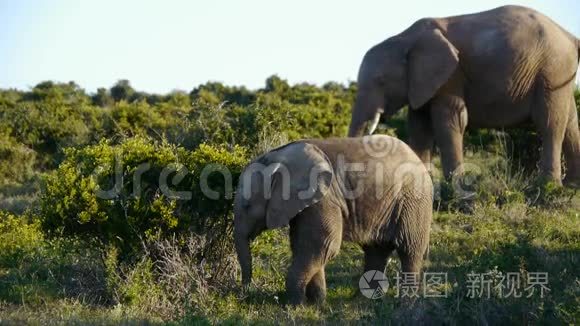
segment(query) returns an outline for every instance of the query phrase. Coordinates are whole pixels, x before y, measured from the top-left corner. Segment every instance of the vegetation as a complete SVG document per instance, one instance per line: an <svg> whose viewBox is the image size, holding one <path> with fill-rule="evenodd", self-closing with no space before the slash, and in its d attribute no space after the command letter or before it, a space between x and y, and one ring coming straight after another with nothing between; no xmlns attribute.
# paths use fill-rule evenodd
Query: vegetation
<svg viewBox="0 0 580 326"><path fill-rule="evenodd" d="M512 130L507 133L487 130L470 131L466 137L466 160L472 168L462 182L463 193L435 174L437 195L427 271L447 273L447 280L439 286L448 296L400 300L393 285L381 300L369 300L358 292L362 251L348 242L327 269L328 297L324 306L285 307L284 278L290 259L287 230L268 231L253 242L255 281L249 290L240 289L238 267L232 245L232 196L241 170L252 157L289 140L312 137L340 137L346 134L357 86L328 83L320 87L307 84L291 85L274 75L257 91L212 82L200 86L188 93L179 91L164 95L142 93L133 89L127 79L89 95L75 83L42 82L28 91L0 89L0 322L47 323L235 323L414 323L527 323L576 324L580 316L580 260L580 196L573 190L535 182L537 156L540 145L532 129ZM469 298L468 273L486 273L496 280L514 271L527 280L535 271L549 273L548 292L527 297L504 297L495 286L488 297ZM405 109L378 130L405 139ZM392 280L399 269L396 258L388 263L387 276ZM580 90L575 97L580 111Z"/></svg>

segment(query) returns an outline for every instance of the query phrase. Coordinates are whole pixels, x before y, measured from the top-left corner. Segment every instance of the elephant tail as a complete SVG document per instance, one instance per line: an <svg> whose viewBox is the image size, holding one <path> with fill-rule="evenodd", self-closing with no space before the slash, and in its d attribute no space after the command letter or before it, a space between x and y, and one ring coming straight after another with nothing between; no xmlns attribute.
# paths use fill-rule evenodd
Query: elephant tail
<svg viewBox="0 0 580 326"><path fill-rule="evenodd" d="M580 65L580 39L576 39L576 42L578 54L577 60L579 65ZM580 87L580 79L576 79L578 80L576 88ZM577 75L579 73L576 73L576 77ZM578 66L577 69L578 71Z"/></svg>
<svg viewBox="0 0 580 326"><path fill-rule="evenodd" d="M580 64L580 39L576 39L576 42L578 54L578 61Z"/></svg>
<svg viewBox="0 0 580 326"><path fill-rule="evenodd" d="M577 56L578 63L580 63L580 39L577 39L576 37Z"/></svg>

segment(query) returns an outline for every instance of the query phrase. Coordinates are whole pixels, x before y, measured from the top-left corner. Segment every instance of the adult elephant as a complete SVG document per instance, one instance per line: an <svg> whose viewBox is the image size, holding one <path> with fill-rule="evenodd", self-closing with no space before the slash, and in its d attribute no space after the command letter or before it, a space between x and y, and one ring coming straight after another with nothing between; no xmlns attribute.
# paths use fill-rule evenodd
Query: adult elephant
<svg viewBox="0 0 580 326"><path fill-rule="evenodd" d="M514 6L504 6L486 12L443 18L427 18L419 20L406 30L372 47L364 57L358 75L358 92L353 110L349 136L360 136L369 122L371 134L382 116L387 118L403 106L409 104L408 124L410 145L425 163L430 162L434 141L440 149L444 174L448 178L454 174L463 172L463 135L466 127L499 128L513 127L531 121L537 129L543 141L540 166L543 175L561 184L561 154L563 149L567 166L566 180L578 184L580 180L580 136L577 113L573 99L574 84L580 53L580 41L546 16L529 8Z"/></svg>

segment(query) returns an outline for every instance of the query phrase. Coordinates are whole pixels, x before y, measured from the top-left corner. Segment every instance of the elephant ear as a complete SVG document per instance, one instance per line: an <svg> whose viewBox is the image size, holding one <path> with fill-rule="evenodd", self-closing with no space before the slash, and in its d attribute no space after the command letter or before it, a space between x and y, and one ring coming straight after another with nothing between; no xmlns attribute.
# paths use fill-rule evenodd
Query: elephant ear
<svg viewBox="0 0 580 326"><path fill-rule="evenodd" d="M439 29L432 29L425 32L418 39L410 50L408 55L409 83L408 94L410 106L414 109L418 109L429 101L433 97L443 84L447 82L457 68L459 62L458 51L445 37Z"/></svg>
<svg viewBox="0 0 580 326"><path fill-rule="evenodd" d="M268 155L269 162L282 164L272 176L271 195L267 205L266 214L266 224L269 229L282 227L288 225L291 219L303 210L321 200L327 193L333 177L333 169L327 156L316 146L307 143L297 142L278 149Z"/></svg>

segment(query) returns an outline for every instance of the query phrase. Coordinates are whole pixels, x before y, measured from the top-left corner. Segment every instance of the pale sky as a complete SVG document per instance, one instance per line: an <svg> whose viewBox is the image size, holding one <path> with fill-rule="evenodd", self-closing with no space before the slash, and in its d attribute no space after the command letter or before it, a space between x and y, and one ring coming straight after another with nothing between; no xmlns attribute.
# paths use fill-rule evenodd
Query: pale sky
<svg viewBox="0 0 580 326"><path fill-rule="evenodd" d="M29 88L44 80L67 82L73 80L91 93L98 87L110 87L119 79L129 79L134 88L145 91L163 93L176 89L189 90L206 81L219 81L229 85L244 85L253 89L262 87L267 76L276 74L292 83L305 82L320 84L329 81L347 82L355 79L361 59L367 49L390 36L398 33L420 18L444 16L476 12L507 4L520 4L534 8L546 14L580 38L580 0L537 1L463 0L412 1L360 0L354 1L300 0L286 1L264 0L147 1L97 0L91 1L69 0L0 0L0 88Z"/></svg>

